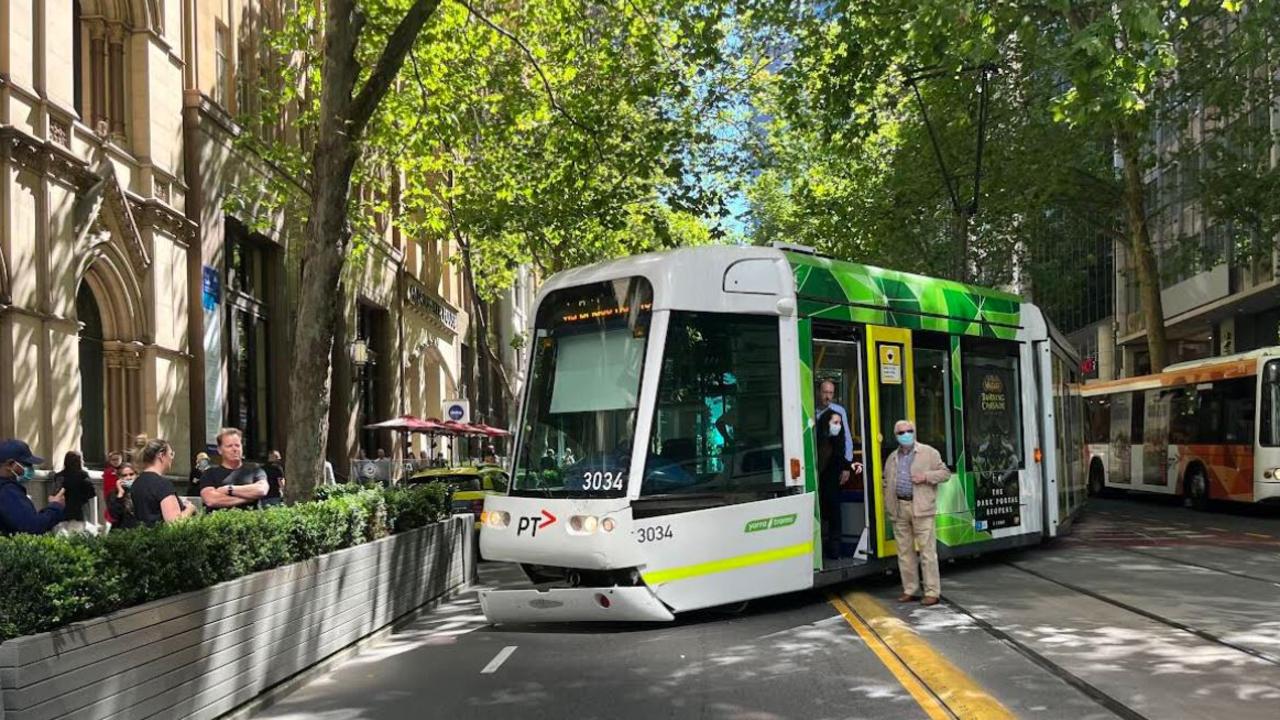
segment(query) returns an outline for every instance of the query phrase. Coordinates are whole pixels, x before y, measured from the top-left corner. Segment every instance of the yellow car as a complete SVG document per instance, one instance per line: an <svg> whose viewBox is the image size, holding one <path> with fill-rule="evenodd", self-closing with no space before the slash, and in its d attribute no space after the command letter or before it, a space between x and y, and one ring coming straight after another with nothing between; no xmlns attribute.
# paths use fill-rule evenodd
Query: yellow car
<svg viewBox="0 0 1280 720"><path fill-rule="evenodd" d="M439 482L448 484L453 488L452 509L453 513L472 513L476 520L475 529L480 529L480 515L482 511L486 494L506 494L508 485L508 476L501 467L494 465L482 465L439 468L434 468L417 472L410 476L406 482L414 484Z"/></svg>

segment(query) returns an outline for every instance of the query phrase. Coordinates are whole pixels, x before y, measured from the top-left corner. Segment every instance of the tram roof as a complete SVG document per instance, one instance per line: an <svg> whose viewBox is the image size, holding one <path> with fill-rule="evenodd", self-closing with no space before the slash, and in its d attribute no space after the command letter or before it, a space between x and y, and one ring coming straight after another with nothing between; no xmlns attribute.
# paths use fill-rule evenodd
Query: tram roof
<svg viewBox="0 0 1280 720"><path fill-rule="evenodd" d="M777 298L795 296L798 314L805 317L870 323L989 337L1013 338L1022 323L1020 297L993 289L824 257L792 247L771 247L714 245L673 249L616 259L564 271L551 277L541 290L543 295L556 289L631 276L644 276L655 286L654 309L688 309L778 313ZM730 273L737 273L756 289L734 285ZM742 272L753 261L757 269Z"/></svg>
<svg viewBox="0 0 1280 720"><path fill-rule="evenodd" d="M1265 357L1280 357L1280 347L1271 347L1242 353L1179 363L1168 366L1163 372L1084 385L1080 392L1085 396L1103 395L1121 392L1184 386L1252 376L1258 374L1258 360Z"/></svg>

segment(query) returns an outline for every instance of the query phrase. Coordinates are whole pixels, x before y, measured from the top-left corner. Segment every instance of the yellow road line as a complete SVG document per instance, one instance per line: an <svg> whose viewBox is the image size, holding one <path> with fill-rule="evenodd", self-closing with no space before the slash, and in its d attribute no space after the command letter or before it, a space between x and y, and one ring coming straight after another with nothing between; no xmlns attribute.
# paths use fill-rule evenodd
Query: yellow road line
<svg viewBox="0 0 1280 720"><path fill-rule="evenodd" d="M940 702L949 713L960 720L1012 720L1016 716L965 672L950 662L924 640L907 624L866 593L848 591L840 600L888 652L895 662L911 675L912 681L923 686L931 694L930 699L935 703ZM893 671L893 666L877 651L877 656ZM845 619L862 635L857 625L846 614ZM921 706L932 717L935 717L922 701ZM921 698L913 693L919 703ZM904 686L911 692L905 681Z"/></svg>
<svg viewBox="0 0 1280 720"><path fill-rule="evenodd" d="M916 701L932 720L952 720L952 716L941 703L920 681L853 611L839 596L830 593L829 600L869 648Z"/></svg>
<svg viewBox="0 0 1280 720"><path fill-rule="evenodd" d="M1243 534L1253 537L1265 539L1272 539L1273 536L1267 534L1251 532L1246 532Z"/></svg>

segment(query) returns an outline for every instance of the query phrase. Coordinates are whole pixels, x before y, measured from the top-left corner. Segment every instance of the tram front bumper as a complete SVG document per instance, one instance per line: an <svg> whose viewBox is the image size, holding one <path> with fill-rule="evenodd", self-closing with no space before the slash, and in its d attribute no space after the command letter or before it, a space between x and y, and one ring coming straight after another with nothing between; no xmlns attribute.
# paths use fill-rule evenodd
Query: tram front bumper
<svg viewBox="0 0 1280 720"><path fill-rule="evenodd" d="M479 594L482 610L490 623L583 622L670 621L674 619L673 614L646 586L631 587L530 589L481 590Z"/></svg>

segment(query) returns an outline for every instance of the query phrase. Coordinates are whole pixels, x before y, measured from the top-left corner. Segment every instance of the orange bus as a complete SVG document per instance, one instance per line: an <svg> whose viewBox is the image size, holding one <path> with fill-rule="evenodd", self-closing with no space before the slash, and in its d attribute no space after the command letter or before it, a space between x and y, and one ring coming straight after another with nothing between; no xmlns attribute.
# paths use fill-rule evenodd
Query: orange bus
<svg viewBox="0 0 1280 720"><path fill-rule="evenodd" d="M1085 430L1089 464L1088 485L1091 495L1106 488L1180 496L1192 507L1203 510L1210 501L1280 502L1280 346L1245 353L1171 365L1162 373L1086 385L1082 390L1086 408Z"/></svg>

